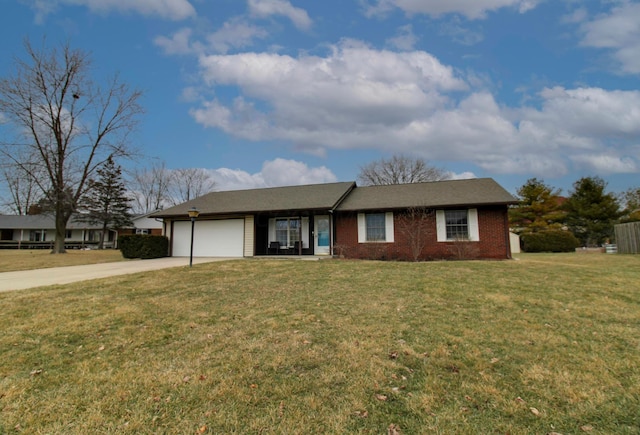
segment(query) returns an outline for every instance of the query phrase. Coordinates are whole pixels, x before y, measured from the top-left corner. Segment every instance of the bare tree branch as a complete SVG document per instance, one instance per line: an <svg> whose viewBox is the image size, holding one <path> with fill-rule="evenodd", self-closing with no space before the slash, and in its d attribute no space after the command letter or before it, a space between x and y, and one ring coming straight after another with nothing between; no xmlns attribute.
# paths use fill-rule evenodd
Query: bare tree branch
<svg viewBox="0 0 640 435"><path fill-rule="evenodd" d="M110 158L126 157L130 153L126 140L129 133L136 128L138 117L143 111L138 102L142 92L131 89L114 77L104 89L94 84L88 76L91 64L88 54L80 50L74 50L67 44L58 48L37 50L26 40L26 61L15 59L15 75L0 79L0 109L15 129L16 142L0 144L4 156L22 155L37 156L37 162L46 174L46 182L39 182L42 191L55 206L56 236L53 253L63 253L66 224L78 206L78 202L87 189L87 181L97 168ZM30 167L31 163L13 158L14 164L23 169Z"/></svg>
<svg viewBox="0 0 640 435"><path fill-rule="evenodd" d="M172 178L170 191L171 193L171 200L172 205L176 205L185 202L214 190L215 186L215 182L207 170L200 168L185 168L172 170Z"/></svg>
<svg viewBox="0 0 640 435"><path fill-rule="evenodd" d="M133 199L133 209L135 213L139 213L146 214L163 208L171 203L169 190L172 176L171 172L166 167L164 162L159 163L155 163L149 168L144 169L136 168L129 175L130 194Z"/></svg>
<svg viewBox="0 0 640 435"><path fill-rule="evenodd" d="M443 169L429 165L424 159L418 158L413 159L402 155L395 155L388 159L383 159L372 162L362 167L358 176L357 181L363 185L379 185L402 184L444 180L449 178L449 174Z"/></svg>

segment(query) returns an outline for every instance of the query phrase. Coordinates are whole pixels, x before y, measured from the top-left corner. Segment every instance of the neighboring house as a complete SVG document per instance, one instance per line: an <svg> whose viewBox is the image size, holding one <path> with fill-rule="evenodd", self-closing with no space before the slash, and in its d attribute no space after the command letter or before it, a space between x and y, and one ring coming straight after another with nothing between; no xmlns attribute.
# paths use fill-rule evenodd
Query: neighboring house
<svg viewBox="0 0 640 435"><path fill-rule="evenodd" d="M164 233L170 240L170 256L186 256L190 255L191 227L188 212L195 207L200 213L194 225L193 256L247 257L279 254L302 255L341 255L350 258L413 259L412 236L406 230L406 214L413 209L429 209L422 222L424 244L420 246L419 259L463 258L507 259L511 257L507 209L508 205L516 203L515 199L491 178L382 186L357 187L355 182L348 182L220 192L214 192L151 215L164 220Z"/></svg>
<svg viewBox="0 0 640 435"><path fill-rule="evenodd" d="M0 248L16 248L20 249L49 248L55 239L55 216L48 214L40 214L38 215L0 215ZM71 218L67 225L65 237L65 245L69 248L79 248L90 247L98 244L102 230L102 226L98 224L91 224ZM105 239L105 247L115 247L118 233L109 229Z"/></svg>
<svg viewBox="0 0 640 435"><path fill-rule="evenodd" d="M155 235L162 235L163 227L162 221L156 218L148 217L153 213L149 213L145 214L132 216L131 219L132 224L130 227L119 229L119 235L128 234Z"/></svg>

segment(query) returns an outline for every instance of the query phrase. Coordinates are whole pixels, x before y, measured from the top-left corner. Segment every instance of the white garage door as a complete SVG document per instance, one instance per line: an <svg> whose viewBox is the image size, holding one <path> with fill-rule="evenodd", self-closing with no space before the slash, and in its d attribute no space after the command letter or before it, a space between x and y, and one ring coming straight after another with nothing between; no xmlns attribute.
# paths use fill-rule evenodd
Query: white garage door
<svg viewBox="0 0 640 435"><path fill-rule="evenodd" d="M243 257L244 225L244 219L231 219L227 220L203 221L196 221L194 229L194 238L193 253L194 257ZM190 253L191 221L174 221L172 255L188 257Z"/></svg>

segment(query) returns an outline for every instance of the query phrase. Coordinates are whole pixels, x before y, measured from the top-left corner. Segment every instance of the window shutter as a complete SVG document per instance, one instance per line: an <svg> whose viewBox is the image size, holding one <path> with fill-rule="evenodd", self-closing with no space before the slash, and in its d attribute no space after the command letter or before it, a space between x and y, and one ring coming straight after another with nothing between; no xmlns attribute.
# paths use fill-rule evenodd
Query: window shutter
<svg viewBox="0 0 640 435"><path fill-rule="evenodd" d="M357 217L358 235L358 243L365 243L366 241L366 222L364 213L358 213Z"/></svg>
<svg viewBox="0 0 640 435"><path fill-rule="evenodd" d="M479 235L478 213L477 209L468 209L468 229L469 237L470 241L476 241L476 242L480 240Z"/></svg>
<svg viewBox="0 0 640 435"><path fill-rule="evenodd" d="M387 212L385 215L385 233L386 239L385 241L389 243L393 243L394 241L394 225L393 212Z"/></svg>
<svg viewBox="0 0 640 435"><path fill-rule="evenodd" d="M446 229L445 210L437 210L436 213L437 240L439 242L446 242L447 240L446 233Z"/></svg>

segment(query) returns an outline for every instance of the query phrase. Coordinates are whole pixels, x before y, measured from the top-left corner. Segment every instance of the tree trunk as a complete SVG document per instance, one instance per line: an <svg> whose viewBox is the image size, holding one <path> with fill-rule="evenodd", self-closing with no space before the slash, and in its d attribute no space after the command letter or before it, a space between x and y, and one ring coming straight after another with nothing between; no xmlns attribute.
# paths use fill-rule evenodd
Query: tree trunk
<svg viewBox="0 0 640 435"><path fill-rule="evenodd" d="M66 227L68 222L69 218L66 217L64 213L58 213L57 211L55 221L56 225L55 232L55 240L52 252L50 253L55 254L62 254L66 253L65 246Z"/></svg>
<svg viewBox="0 0 640 435"><path fill-rule="evenodd" d="M98 249L100 250L104 249L104 243L105 237L107 230L107 226L106 221L104 225L103 225L99 243L98 245Z"/></svg>

